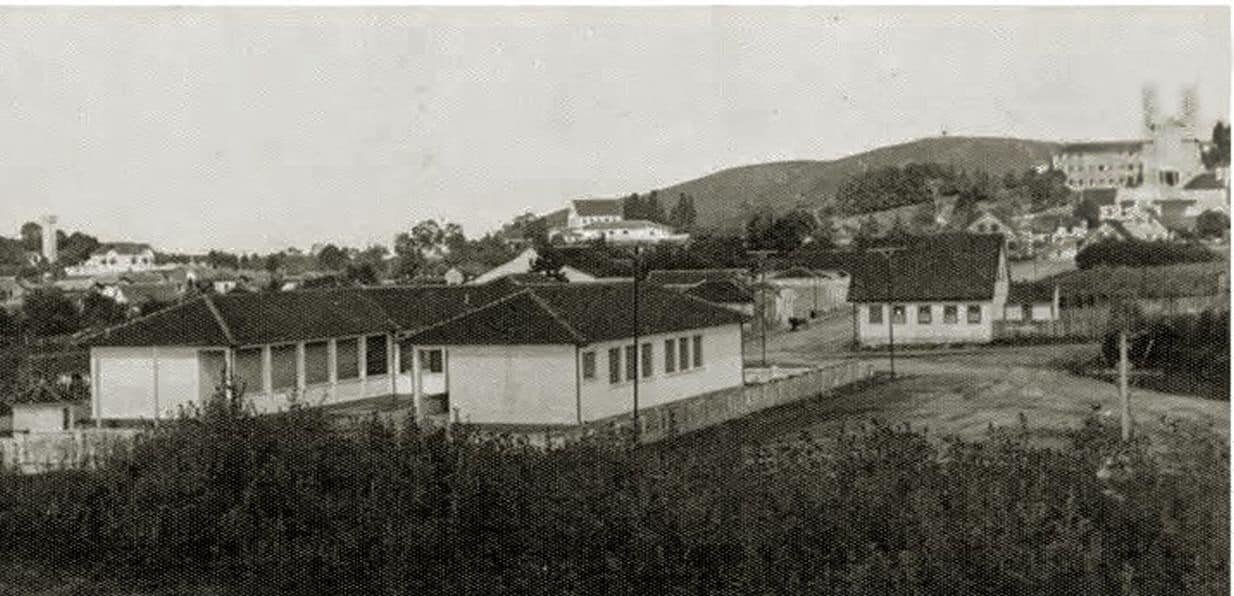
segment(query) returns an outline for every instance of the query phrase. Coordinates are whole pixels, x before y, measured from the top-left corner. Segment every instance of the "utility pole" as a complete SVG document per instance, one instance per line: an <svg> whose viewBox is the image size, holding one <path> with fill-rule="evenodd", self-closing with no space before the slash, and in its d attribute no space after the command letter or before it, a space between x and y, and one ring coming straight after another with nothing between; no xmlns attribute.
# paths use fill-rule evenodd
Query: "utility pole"
<svg viewBox="0 0 1234 596"><path fill-rule="evenodd" d="M1128 358L1127 333L1123 328L1119 333L1119 391L1121 411L1121 437L1123 442L1129 441L1131 437L1131 428L1132 424L1128 384L1128 371L1129 367Z"/></svg>
<svg viewBox="0 0 1234 596"><path fill-rule="evenodd" d="M766 284L765 278L766 272L765 260L767 256L774 254L778 251L765 249L748 250L748 253L759 257L760 284L759 291L761 309L759 313L761 351L761 364L762 368L767 368L766 345L767 315Z"/></svg>
<svg viewBox="0 0 1234 596"><path fill-rule="evenodd" d="M894 310L895 306L894 295L894 278L891 255L905 249L902 247L881 247L868 249L869 251L881 254L887 261L886 292L888 307L887 319L888 331L889 365L891 378L895 378L894 357Z"/></svg>
<svg viewBox="0 0 1234 596"><path fill-rule="evenodd" d="M641 258L640 245L635 244L634 248L633 271L633 289L634 293L633 304L633 324L634 358L633 401L632 418L635 442L638 442L641 436L641 430L639 412L639 382L642 371L642 353L640 343L640 335L639 282Z"/></svg>

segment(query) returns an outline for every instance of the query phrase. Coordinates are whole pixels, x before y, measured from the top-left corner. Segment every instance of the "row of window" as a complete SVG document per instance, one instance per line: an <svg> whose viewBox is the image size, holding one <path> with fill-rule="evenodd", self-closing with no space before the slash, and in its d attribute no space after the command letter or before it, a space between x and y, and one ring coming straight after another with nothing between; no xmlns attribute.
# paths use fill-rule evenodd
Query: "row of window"
<svg viewBox="0 0 1234 596"><path fill-rule="evenodd" d="M916 308L916 323L922 325L933 324L933 305L921 305ZM946 324L955 324L959 322L958 315L959 309L958 305L944 305L942 322ZM870 324L882 324L884 319L884 307L880 305L869 305L868 310L868 320ZM892 305L891 322L898 325L907 323L907 308L903 305ZM969 324L979 324L982 320L982 311L980 305L966 305L966 319Z"/></svg>
<svg viewBox="0 0 1234 596"><path fill-rule="evenodd" d="M638 355L633 345L608 349L609 383L616 384L625 381L633 381L640 371L643 378L650 378L655 373L653 345L650 341L642 344ZM699 334L692 337L669 338L663 341L663 372L667 374L703 366L703 337ZM595 351L582 352L582 375L584 380L595 380L597 373L597 355Z"/></svg>
<svg viewBox="0 0 1234 596"><path fill-rule="evenodd" d="M359 338L336 339L334 364L337 380L359 379L361 365L369 376L382 375L388 372L387 338L381 334L363 338L365 344L364 363L360 361ZM298 386L297 344L283 344L270 347L271 357L270 375L274 391L293 389ZM260 391L264 384L264 361L261 347L237 349L235 357L236 378L251 392ZM330 380L330 354L327 340L304 343L304 385L308 386L326 383Z"/></svg>

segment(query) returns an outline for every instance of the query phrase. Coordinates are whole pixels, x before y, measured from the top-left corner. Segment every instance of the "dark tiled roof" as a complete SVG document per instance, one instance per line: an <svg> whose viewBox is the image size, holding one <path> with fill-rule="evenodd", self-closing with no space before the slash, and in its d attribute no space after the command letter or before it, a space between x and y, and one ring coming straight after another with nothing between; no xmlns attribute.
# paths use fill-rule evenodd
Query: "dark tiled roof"
<svg viewBox="0 0 1234 596"><path fill-rule="evenodd" d="M121 290L126 299L131 303L140 303L150 301L166 303L172 302L179 298L180 294L179 290L175 284L167 283L136 283L123 286Z"/></svg>
<svg viewBox="0 0 1234 596"><path fill-rule="evenodd" d="M577 199L573 201L574 210L579 217L603 216L622 216L623 213L622 200L618 199Z"/></svg>
<svg viewBox="0 0 1234 596"><path fill-rule="evenodd" d="M631 275L631 264L614 258L595 249L588 247L558 247L554 249L560 257L561 261L564 265L599 278L627 277Z"/></svg>
<svg viewBox="0 0 1234 596"><path fill-rule="evenodd" d="M449 320L411 336L413 342L421 344L456 345L482 345L503 344L526 345L574 343L580 345L629 337L633 336L633 283L553 284L527 287L506 299ZM645 335L741 323L745 318L735 311L666 289L644 285L639 288L639 332Z"/></svg>
<svg viewBox="0 0 1234 596"><path fill-rule="evenodd" d="M100 245L91 253L94 255L100 255L105 254L114 249L118 254L136 254L153 249L148 243L124 242L109 242Z"/></svg>
<svg viewBox="0 0 1234 596"><path fill-rule="evenodd" d="M904 249L890 256L892 286L891 299L901 301L991 300L993 296L1003 242L1002 236L985 234L942 234L933 236L907 238L898 244ZM879 254L869 253L856 264L849 292L849 302L879 302L888 300L888 260Z"/></svg>
<svg viewBox="0 0 1234 596"><path fill-rule="evenodd" d="M1048 302L1053 302L1054 284L1040 281L1034 282L1014 282L1009 285L1007 304L1026 304Z"/></svg>
<svg viewBox="0 0 1234 596"><path fill-rule="evenodd" d="M767 275L769 279L783 279L806 278L814 279L815 278L822 278L826 276L817 271L812 270L804 267L793 267Z"/></svg>
<svg viewBox="0 0 1234 596"><path fill-rule="evenodd" d="M715 280L703 282L686 290L687 294L713 303L732 304L740 303L745 304L753 303L753 295L749 290L732 280Z"/></svg>
<svg viewBox="0 0 1234 596"><path fill-rule="evenodd" d="M1185 190L1217 190L1224 189L1225 185L1220 182L1214 172L1205 172L1191 179L1184 187Z"/></svg>
<svg viewBox="0 0 1234 596"><path fill-rule="evenodd" d="M1146 143L1146 141L1138 140L1127 140L1125 141L1101 141L1070 143L1062 146L1061 153L1107 153L1138 152Z"/></svg>
<svg viewBox="0 0 1234 596"><path fill-rule="evenodd" d="M666 270L657 270L649 271L646 278L649 284L664 285L694 285L706 281L741 279L748 277L747 271L739 268L726 268L728 269Z"/></svg>
<svg viewBox="0 0 1234 596"><path fill-rule="evenodd" d="M232 343L204 297L203 297L135 319L123 325L109 329L86 339L84 343L95 346L227 346Z"/></svg>

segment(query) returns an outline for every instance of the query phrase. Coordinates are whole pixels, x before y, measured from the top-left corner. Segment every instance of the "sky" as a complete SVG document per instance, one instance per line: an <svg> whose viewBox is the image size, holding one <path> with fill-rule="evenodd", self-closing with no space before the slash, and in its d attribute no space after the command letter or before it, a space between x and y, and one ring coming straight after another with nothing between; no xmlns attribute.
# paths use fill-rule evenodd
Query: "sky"
<svg viewBox="0 0 1234 596"><path fill-rule="evenodd" d="M1139 136L1141 85L1157 84L1165 112L1173 112L1182 85L1197 87L1203 137L1217 118L1229 120L1230 20L1227 8L942 8L710 8L420 8L0 7L0 234L15 236L21 224L48 212L59 215L62 229L87 231L105 240L148 241L163 251L270 251L327 242L356 246L386 242L426 217L460 223L469 236L478 236L524 211L547 212L579 196L614 196L660 188L729 167L779 160L835 158L880 146L939 134L1008 136L1053 140L1132 138Z"/></svg>

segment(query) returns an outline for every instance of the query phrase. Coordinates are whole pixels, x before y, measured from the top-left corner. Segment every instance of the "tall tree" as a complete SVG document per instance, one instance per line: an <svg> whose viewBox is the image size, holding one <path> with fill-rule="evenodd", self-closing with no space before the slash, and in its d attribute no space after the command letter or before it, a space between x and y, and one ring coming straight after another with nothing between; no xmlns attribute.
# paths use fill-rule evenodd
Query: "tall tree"
<svg viewBox="0 0 1234 596"><path fill-rule="evenodd" d="M1211 139L1212 145L1202 156L1205 167L1210 169L1221 166L1227 167L1231 164L1230 143L1230 125L1219 120L1214 126Z"/></svg>
<svg viewBox="0 0 1234 596"><path fill-rule="evenodd" d="M697 213L694 204L694 197L683 192L679 195L677 203L671 208L669 215L669 224L679 230L685 231L689 231L693 229L696 221Z"/></svg>
<svg viewBox="0 0 1234 596"><path fill-rule="evenodd" d="M80 329L80 315L75 305L60 290L53 287L35 290L25 296L21 312L28 332L36 336L45 337L73 333Z"/></svg>
<svg viewBox="0 0 1234 596"><path fill-rule="evenodd" d="M317 266L321 269L329 271L340 271L344 269L350 261L345 251L334 244L328 244L319 251L316 257Z"/></svg>
<svg viewBox="0 0 1234 596"><path fill-rule="evenodd" d="M41 248L42 226L35 222L25 222L20 229L20 237L24 250L29 251L39 251Z"/></svg>

